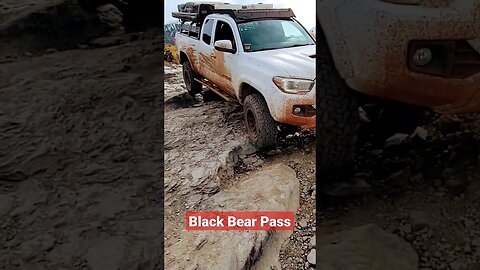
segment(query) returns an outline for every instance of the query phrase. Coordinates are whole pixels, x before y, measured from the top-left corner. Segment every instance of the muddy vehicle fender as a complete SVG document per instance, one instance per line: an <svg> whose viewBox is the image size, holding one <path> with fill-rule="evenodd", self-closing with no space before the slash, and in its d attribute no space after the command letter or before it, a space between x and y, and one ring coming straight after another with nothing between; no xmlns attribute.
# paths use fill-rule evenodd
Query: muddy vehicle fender
<svg viewBox="0 0 480 270"><path fill-rule="evenodd" d="M257 92L261 94L266 101L268 107L271 114L275 119L275 114L273 110L273 106L271 105L272 99L267 97L272 97L276 94L272 91L276 91L280 92L280 90L274 88L275 86L272 81L273 75L271 75L271 72L264 72L269 68L258 65L254 68L251 67L251 65L243 66L242 68L241 63L237 70L241 70L245 71L239 74L235 89L238 100L242 105L247 95Z"/></svg>

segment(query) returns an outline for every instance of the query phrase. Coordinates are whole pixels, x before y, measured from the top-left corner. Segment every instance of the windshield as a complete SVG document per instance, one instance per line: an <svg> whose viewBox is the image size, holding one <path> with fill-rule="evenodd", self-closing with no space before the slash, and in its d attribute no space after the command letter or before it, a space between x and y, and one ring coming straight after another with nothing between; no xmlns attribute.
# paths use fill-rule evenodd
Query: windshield
<svg viewBox="0 0 480 270"><path fill-rule="evenodd" d="M291 20L264 20L260 21L254 21L242 23L239 24L239 29L245 52L252 52L266 50L270 50L300 46L315 45L314 41L301 25L295 21Z"/></svg>

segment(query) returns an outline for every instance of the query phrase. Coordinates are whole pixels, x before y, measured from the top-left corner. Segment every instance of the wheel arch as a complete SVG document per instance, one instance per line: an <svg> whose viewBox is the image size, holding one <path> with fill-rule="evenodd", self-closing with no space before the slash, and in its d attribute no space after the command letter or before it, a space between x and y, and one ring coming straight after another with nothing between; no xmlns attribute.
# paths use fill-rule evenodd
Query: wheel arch
<svg viewBox="0 0 480 270"><path fill-rule="evenodd" d="M180 57L179 61L180 59L180 64L182 64L186 61L187 61L191 62L190 61L186 53L182 51L180 53Z"/></svg>
<svg viewBox="0 0 480 270"><path fill-rule="evenodd" d="M242 82L240 85L239 89L239 93L238 98L240 103L243 104L246 97L254 93L259 93L265 100L265 98L261 92L253 86L250 84L246 82Z"/></svg>
<svg viewBox="0 0 480 270"><path fill-rule="evenodd" d="M238 99L239 103L243 105L246 97L252 94L258 93L264 100L270 113L272 116L276 121L278 120L275 109L266 97L264 93L262 91L258 90L258 87L255 87L254 84L245 81L241 83L240 84L239 88Z"/></svg>

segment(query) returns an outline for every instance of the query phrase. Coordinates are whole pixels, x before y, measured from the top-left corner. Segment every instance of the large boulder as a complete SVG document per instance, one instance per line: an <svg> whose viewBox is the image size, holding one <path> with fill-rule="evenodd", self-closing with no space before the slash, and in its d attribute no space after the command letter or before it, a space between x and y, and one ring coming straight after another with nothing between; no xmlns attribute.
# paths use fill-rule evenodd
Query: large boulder
<svg viewBox="0 0 480 270"><path fill-rule="evenodd" d="M118 8L111 4L107 4L99 7L96 9L98 17L103 25L108 28L109 31L114 32L123 32L123 14Z"/></svg>
<svg viewBox="0 0 480 270"><path fill-rule="evenodd" d="M86 10L93 10L101 5L111 4L117 7L123 14L123 22L127 31L141 31L153 27L159 27L164 24L160 19L160 13L163 9L163 1L155 0L122 0L124 1L116 0L79 0L79 2Z"/></svg>
<svg viewBox="0 0 480 270"><path fill-rule="evenodd" d="M288 235L273 231L189 231L184 230L174 244L166 244L165 269L250 269L260 258L261 254L277 254L280 247ZM299 204L299 183L295 171L286 165L280 164L262 170L256 173L248 179L229 189L219 192L206 201L203 206L211 211L290 211L295 212ZM262 261L262 265L275 265L278 257L268 256L270 261L266 262Z"/></svg>

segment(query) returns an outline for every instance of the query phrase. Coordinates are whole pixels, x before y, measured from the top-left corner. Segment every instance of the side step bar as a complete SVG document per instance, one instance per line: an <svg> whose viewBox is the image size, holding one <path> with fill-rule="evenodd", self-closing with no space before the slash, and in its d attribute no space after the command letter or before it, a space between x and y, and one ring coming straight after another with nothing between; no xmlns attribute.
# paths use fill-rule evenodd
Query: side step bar
<svg viewBox="0 0 480 270"><path fill-rule="evenodd" d="M233 102L235 100L231 98L215 85L205 80L201 80L196 78L194 80L200 83L204 86L208 88L210 90L214 92L224 99L229 102Z"/></svg>

